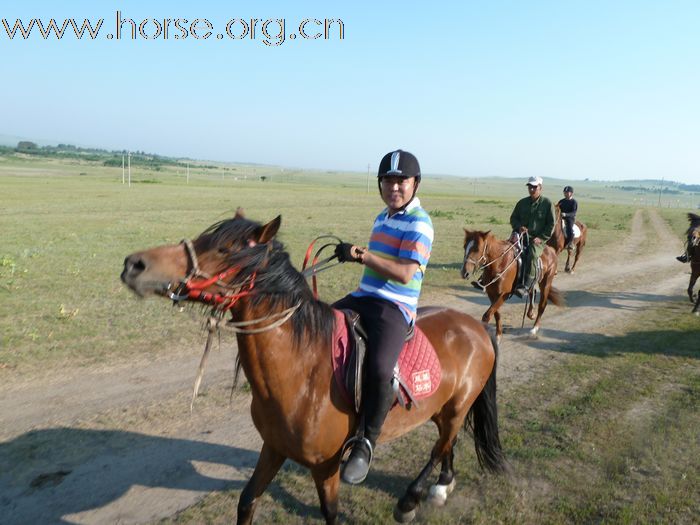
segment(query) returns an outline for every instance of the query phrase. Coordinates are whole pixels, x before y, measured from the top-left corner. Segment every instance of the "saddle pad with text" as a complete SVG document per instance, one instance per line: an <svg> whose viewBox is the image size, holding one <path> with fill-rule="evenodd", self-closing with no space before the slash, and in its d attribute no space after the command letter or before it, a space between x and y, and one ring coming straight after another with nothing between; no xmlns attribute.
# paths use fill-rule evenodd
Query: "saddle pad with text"
<svg viewBox="0 0 700 525"><path fill-rule="evenodd" d="M406 403L411 396L415 401L428 397L436 391L441 381L441 366L434 348L420 328L415 326L414 336L405 343L398 360L398 369L402 387L400 391ZM332 358L334 377L342 394L348 402L352 404L352 398L345 385L344 379L349 361L352 346L350 342L344 314L340 311L334 309L336 320L332 346ZM403 392L403 388L410 390L410 396Z"/></svg>

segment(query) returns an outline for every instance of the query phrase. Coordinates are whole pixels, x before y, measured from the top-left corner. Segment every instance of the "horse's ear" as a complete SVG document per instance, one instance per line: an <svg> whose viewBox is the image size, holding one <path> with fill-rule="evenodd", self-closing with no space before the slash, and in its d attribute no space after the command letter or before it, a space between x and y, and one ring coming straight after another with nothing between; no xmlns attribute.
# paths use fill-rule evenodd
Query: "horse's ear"
<svg viewBox="0 0 700 525"><path fill-rule="evenodd" d="M281 215L278 215L277 217L268 223L259 227L255 232L254 236L257 243L259 244L266 243L273 239L277 233L281 224Z"/></svg>
<svg viewBox="0 0 700 525"><path fill-rule="evenodd" d="M484 236L487 237L491 232L491 230L489 230L485 232Z"/></svg>
<svg viewBox="0 0 700 525"><path fill-rule="evenodd" d="M234 219L243 219L244 217L244 213L242 208L240 207L239 206L236 210L235 214Z"/></svg>

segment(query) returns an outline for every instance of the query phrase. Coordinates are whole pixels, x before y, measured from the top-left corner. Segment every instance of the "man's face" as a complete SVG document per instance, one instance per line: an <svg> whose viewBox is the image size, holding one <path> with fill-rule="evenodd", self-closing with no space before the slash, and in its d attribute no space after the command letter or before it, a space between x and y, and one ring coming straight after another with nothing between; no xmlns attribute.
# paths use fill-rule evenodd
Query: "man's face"
<svg viewBox="0 0 700 525"><path fill-rule="evenodd" d="M569 191L565 191L564 194L565 198L567 199L571 199L573 195L573 192Z"/></svg>
<svg viewBox="0 0 700 525"><path fill-rule="evenodd" d="M528 183L527 188L530 196L532 200L536 200L540 196L541 192L541 185L529 185Z"/></svg>
<svg viewBox="0 0 700 525"><path fill-rule="evenodd" d="M384 202L389 209L390 214L397 212L407 204L413 196L415 185L415 177L384 176L380 179L381 195Z"/></svg>

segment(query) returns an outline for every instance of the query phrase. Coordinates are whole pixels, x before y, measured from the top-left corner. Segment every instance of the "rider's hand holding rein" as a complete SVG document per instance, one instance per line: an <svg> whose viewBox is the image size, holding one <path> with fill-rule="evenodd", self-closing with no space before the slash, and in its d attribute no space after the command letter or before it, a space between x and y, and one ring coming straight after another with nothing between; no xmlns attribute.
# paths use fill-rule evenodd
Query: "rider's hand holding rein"
<svg viewBox="0 0 700 525"><path fill-rule="evenodd" d="M340 262L356 262L365 265L375 271L389 278L405 284L409 283L420 266L418 262L411 259L404 259L390 260L375 256L365 248L347 243L340 243L336 248L335 252Z"/></svg>

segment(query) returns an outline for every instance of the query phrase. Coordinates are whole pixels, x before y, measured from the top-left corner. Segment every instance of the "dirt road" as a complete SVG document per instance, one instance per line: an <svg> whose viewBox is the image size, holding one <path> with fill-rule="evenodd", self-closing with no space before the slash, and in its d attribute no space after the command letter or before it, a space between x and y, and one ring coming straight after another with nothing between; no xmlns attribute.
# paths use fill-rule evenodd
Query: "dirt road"
<svg viewBox="0 0 700 525"><path fill-rule="evenodd" d="M212 353L201 395L190 414L189 401L200 349L181 348L154 361L143 360L69 373L4 381L0 388L0 523L142 523L172 515L214 490L242 487L252 471L261 442L250 420L247 394L241 390L229 397L235 350L234 338L228 337L220 350ZM651 303L671 300L686 301L687 275L673 257L681 243L653 209L644 209L634 214L631 236L604 259L584 253L576 275L566 275L561 269L554 285L566 293L568 308L547 307L539 339L530 339L520 324L523 303L513 300L503 308L506 326L499 368L499 388L506 391L556 361L573 358L577 344L586 337L613 332ZM487 297L464 284L464 288L440 295L428 295L423 304L446 304L480 317L487 306ZM564 346L572 351L557 351Z"/></svg>

